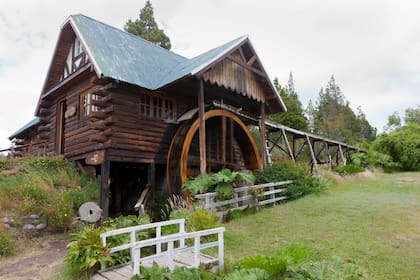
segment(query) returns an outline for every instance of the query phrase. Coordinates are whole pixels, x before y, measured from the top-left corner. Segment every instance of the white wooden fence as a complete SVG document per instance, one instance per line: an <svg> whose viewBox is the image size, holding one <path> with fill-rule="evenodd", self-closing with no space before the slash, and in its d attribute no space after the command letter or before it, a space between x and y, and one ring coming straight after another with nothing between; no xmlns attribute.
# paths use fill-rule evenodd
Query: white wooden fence
<svg viewBox="0 0 420 280"><path fill-rule="evenodd" d="M133 268L133 275L140 274L140 264L147 263L164 263L172 271L176 265L185 265L183 266L198 268L200 265L202 256L201 251L202 250L215 247L218 247L218 255L216 259L208 256L204 256L209 260L208 263L218 263L219 269L223 269L224 263L224 243L223 234L226 229L223 227L193 232L173 235L160 238L150 239L138 242L134 247ZM141 257L141 248L150 247L163 243L167 243L167 251L152 255ZM184 240L187 239L194 239L193 247L183 246L175 247L178 241L180 245L180 240ZM203 243L202 237L216 235L217 233L217 241L211 242ZM177 256L180 256L180 260L175 261ZM192 258L190 257L188 253L193 253Z"/></svg>
<svg viewBox="0 0 420 280"><path fill-rule="evenodd" d="M110 253L114 253L120 251L129 249L131 253L131 258L133 265L133 275L139 274L141 264L151 265L155 261L160 265L168 266L172 270L177 265L181 265L198 268L202 260L206 260L205 263L218 263L219 268L223 269L224 263L224 242L223 235L225 228L223 227L189 233L185 232L185 219L172 220L118 229L106 232L100 235L102 241L102 245L106 246L108 237L124 234L129 234L131 242L110 248ZM155 229L155 237L143 240L137 240L137 232L151 229ZM178 225L178 232L173 234L162 235L162 226ZM214 247L218 247L218 257L216 258L201 254L201 250L207 249ZM141 257L141 249L147 247L155 247L156 249L154 254L143 257ZM204 243L201 237L217 235L217 241ZM186 246L186 239L194 239L193 247ZM175 261L177 257L181 260Z"/></svg>
<svg viewBox="0 0 420 280"><path fill-rule="evenodd" d="M220 195L216 192L195 195L194 197L199 200L200 207L206 210L214 212L218 212L218 214L224 214L230 210L242 210L248 207L260 205L275 204L288 198L288 197L283 194L288 190L286 186L294 182L291 180L286 181L241 187L234 189L234 195L232 199L217 201L214 200ZM223 207L229 208L227 210L219 210Z"/></svg>

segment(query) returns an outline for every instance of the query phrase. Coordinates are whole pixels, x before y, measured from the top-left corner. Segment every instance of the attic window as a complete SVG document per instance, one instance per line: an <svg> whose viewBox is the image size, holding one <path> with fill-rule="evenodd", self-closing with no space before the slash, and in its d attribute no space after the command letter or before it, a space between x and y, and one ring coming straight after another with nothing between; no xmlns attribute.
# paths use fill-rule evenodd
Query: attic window
<svg viewBox="0 0 420 280"><path fill-rule="evenodd" d="M144 116L152 117L158 119L166 121L174 121L176 113L175 110L175 102L171 99L166 98L165 97L144 95L140 97L140 114Z"/></svg>
<svg viewBox="0 0 420 280"><path fill-rule="evenodd" d="M81 118L89 116L92 112L96 112L98 111L98 107L94 105L93 104L93 100L99 100L99 95L97 95L90 93L85 93L80 96L80 105L81 111L80 109L81 117Z"/></svg>
<svg viewBox="0 0 420 280"><path fill-rule="evenodd" d="M61 75L60 81L65 79L71 74L75 72L83 66L87 64L89 61L89 59L79 39L75 38L70 48L65 64L62 76Z"/></svg>

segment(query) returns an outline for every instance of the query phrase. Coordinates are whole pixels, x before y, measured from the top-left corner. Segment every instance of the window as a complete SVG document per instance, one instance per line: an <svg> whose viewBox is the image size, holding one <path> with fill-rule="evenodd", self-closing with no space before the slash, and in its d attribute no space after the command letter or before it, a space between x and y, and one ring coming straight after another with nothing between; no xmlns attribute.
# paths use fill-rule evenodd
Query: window
<svg viewBox="0 0 420 280"><path fill-rule="evenodd" d="M86 54L81 43L78 39L79 38L75 38L73 43L70 48L69 52L67 56L62 76L61 75L60 81L68 77L68 76L76 71L89 62L88 56Z"/></svg>
<svg viewBox="0 0 420 280"><path fill-rule="evenodd" d="M140 115L147 116L162 120L169 121L173 121L175 118L175 108L174 101L170 99L157 96L151 97L148 95L144 95L140 97Z"/></svg>
<svg viewBox="0 0 420 280"><path fill-rule="evenodd" d="M81 94L80 105L81 110L80 108L81 117L85 117L89 116L92 112L94 112L98 111L99 108L97 106L93 105L93 100L99 100L99 95L96 95L91 93Z"/></svg>

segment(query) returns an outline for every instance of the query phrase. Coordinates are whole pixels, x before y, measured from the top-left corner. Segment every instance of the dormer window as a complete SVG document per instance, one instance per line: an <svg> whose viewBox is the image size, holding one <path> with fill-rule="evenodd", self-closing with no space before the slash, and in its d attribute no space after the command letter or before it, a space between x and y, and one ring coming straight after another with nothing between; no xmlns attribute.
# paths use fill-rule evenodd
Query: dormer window
<svg viewBox="0 0 420 280"><path fill-rule="evenodd" d="M73 43L70 48L70 50L67 57L62 76L61 77L60 81L65 79L71 74L75 72L83 66L87 64L89 61L89 59L79 39L75 38Z"/></svg>

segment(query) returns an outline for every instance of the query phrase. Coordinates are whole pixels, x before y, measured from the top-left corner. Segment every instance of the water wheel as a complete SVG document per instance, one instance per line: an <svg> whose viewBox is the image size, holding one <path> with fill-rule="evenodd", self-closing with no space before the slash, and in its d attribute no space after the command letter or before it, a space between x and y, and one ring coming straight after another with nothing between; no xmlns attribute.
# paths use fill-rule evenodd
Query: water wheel
<svg viewBox="0 0 420 280"><path fill-rule="evenodd" d="M218 109L205 112L204 117L206 121L206 151L207 173L216 172L224 168L228 168L232 170L244 170L242 169L254 170L261 167L261 162L258 150L254 140L247 127L239 117L229 111ZM197 115L181 124L172 140L167 159L167 169L168 187L170 193L181 193L181 185L189 176L196 176L200 174L199 133L199 121Z"/></svg>

